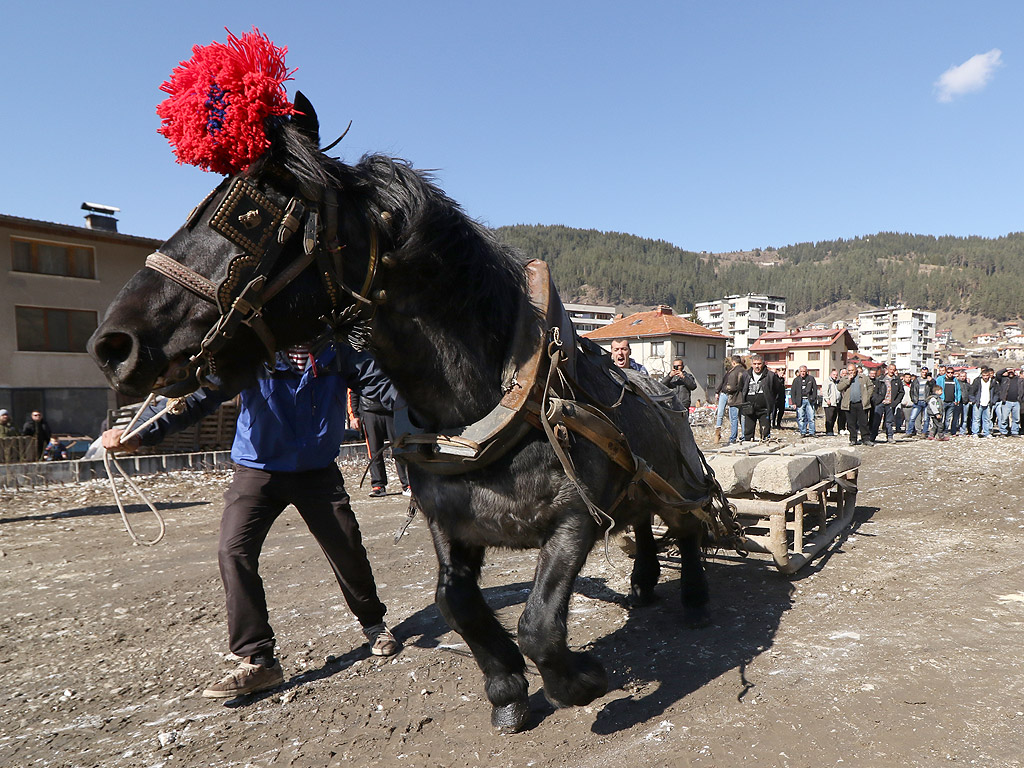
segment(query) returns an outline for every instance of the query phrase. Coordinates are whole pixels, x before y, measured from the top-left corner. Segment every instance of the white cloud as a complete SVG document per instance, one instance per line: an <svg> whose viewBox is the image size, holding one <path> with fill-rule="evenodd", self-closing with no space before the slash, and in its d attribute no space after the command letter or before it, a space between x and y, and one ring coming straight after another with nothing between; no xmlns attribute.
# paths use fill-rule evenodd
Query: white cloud
<svg viewBox="0 0 1024 768"><path fill-rule="evenodd" d="M949 102L956 98L965 94L983 89L992 78L996 69L1002 66L1001 52L998 48L991 51L973 56L962 64L950 68L941 75L935 84L938 101L943 102Z"/></svg>

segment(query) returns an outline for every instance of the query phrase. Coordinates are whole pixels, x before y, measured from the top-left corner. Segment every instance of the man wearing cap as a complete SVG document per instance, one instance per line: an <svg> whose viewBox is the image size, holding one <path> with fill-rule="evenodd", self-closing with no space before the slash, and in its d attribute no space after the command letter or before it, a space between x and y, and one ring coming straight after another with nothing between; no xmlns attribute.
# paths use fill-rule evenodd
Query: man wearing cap
<svg viewBox="0 0 1024 768"><path fill-rule="evenodd" d="M18 433L12 422L8 410L4 409L0 409L0 438L19 436Z"/></svg>

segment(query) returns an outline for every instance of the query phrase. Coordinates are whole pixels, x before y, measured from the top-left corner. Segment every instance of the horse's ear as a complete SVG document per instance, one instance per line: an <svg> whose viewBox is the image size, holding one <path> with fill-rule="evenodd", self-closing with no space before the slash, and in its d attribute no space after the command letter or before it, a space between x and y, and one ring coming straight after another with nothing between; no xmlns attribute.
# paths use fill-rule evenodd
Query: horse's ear
<svg viewBox="0 0 1024 768"><path fill-rule="evenodd" d="M313 143L315 147L319 147L320 142L319 131L319 122L316 112L308 98L300 91L296 91L294 104L295 108L299 114L293 115L292 120L293 124L303 132Z"/></svg>

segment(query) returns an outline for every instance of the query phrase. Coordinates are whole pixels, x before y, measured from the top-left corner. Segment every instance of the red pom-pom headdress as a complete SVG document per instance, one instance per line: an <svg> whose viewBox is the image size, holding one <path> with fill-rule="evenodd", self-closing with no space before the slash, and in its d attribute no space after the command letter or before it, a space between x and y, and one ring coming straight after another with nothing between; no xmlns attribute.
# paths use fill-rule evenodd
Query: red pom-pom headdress
<svg viewBox="0 0 1024 768"><path fill-rule="evenodd" d="M286 69L284 61L287 47L277 47L254 27L252 32L237 38L229 30L227 44L214 42L206 46L194 46L191 59L180 63L159 89L170 95L156 108L163 125L157 130L171 143L179 163L187 163L228 176L243 171L270 147L265 124L268 119L297 113L294 106L287 98L283 85L295 71Z"/></svg>

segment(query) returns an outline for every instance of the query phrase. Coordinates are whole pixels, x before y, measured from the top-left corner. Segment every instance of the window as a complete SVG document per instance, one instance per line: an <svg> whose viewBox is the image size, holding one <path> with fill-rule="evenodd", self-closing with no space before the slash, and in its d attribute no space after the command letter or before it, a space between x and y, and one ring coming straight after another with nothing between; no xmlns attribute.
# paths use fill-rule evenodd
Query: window
<svg viewBox="0 0 1024 768"><path fill-rule="evenodd" d="M75 246L12 238L12 271L95 279L95 255L92 247Z"/></svg>
<svg viewBox="0 0 1024 768"><path fill-rule="evenodd" d="M85 353L87 341L98 325L97 313L92 311L15 306L17 350L22 351L36 351Z"/></svg>
<svg viewBox="0 0 1024 768"><path fill-rule="evenodd" d="M717 356L717 347L711 344L707 344L707 359L715 359Z"/></svg>
<svg viewBox="0 0 1024 768"><path fill-rule="evenodd" d="M808 354L808 361L820 361L821 357L820 351L809 351Z"/></svg>
<svg viewBox="0 0 1024 768"><path fill-rule="evenodd" d="M787 360L790 361L794 361L795 359L795 353L791 351L792 352L788 352L787 356Z"/></svg>
<svg viewBox="0 0 1024 768"><path fill-rule="evenodd" d="M650 346L651 348L651 356L655 357L659 357L663 356L664 342L651 342Z"/></svg>
<svg viewBox="0 0 1024 768"><path fill-rule="evenodd" d="M681 341L674 342L675 354L676 357L685 357L686 353L686 343Z"/></svg>
<svg viewBox="0 0 1024 768"><path fill-rule="evenodd" d="M715 388L717 384L716 378L716 374L707 374L707 389L710 390Z"/></svg>

